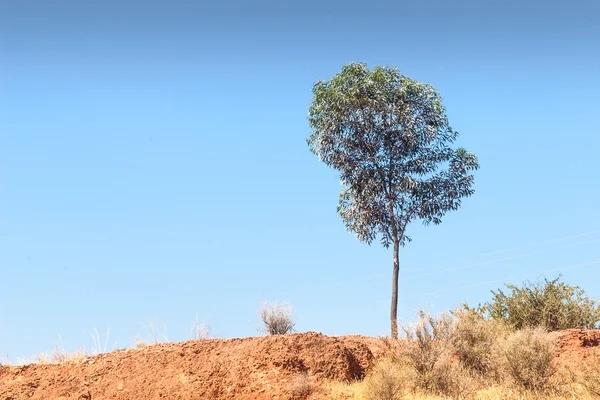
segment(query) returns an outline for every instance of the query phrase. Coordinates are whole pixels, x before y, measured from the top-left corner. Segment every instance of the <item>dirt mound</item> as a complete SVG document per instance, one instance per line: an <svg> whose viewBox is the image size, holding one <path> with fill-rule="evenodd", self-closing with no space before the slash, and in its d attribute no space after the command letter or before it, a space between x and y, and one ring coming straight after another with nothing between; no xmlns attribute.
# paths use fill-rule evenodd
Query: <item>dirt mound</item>
<svg viewBox="0 0 600 400"><path fill-rule="evenodd" d="M62 364L30 365L14 367L0 366L0 400L41 399L98 400L113 399L293 399L293 386L303 379L314 383L317 389L324 379L343 381L362 379L376 358L385 352L386 343L379 339L361 336L330 337L310 332L281 336L258 337L239 339L215 339L155 345L137 349L121 350ZM566 330L552 334L558 344L560 361L572 362L585 357L600 346L600 331ZM308 398L320 398L318 390Z"/></svg>
<svg viewBox="0 0 600 400"><path fill-rule="evenodd" d="M577 363L578 361L591 355L594 350L600 349L600 330L588 330L570 329L550 333L555 339L557 344L558 350L557 358L563 362Z"/></svg>
<svg viewBox="0 0 600 400"><path fill-rule="evenodd" d="M60 365L30 365L18 367L0 367L0 400L37 399L160 399L289 399L289 387L299 374L310 374L317 382L323 379L344 380L362 379L373 361L373 353L366 342L377 352L377 340L373 338L349 337L328 337L318 333L301 333L282 336L257 337L240 339L214 339L155 345L139 349L122 350Z"/></svg>

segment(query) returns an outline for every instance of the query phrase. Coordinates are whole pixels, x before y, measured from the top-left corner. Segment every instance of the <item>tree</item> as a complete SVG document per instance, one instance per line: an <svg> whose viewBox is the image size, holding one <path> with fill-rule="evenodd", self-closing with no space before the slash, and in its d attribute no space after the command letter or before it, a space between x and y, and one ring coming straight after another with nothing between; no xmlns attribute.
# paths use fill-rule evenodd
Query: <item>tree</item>
<svg viewBox="0 0 600 400"><path fill-rule="evenodd" d="M354 232L360 241L370 244L378 237L384 247L393 246L392 300L390 314L392 338L398 338L397 315L399 261L399 248L411 240L406 234L407 225L417 218L428 224L439 224L444 213L460 208L462 198L472 195L474 177L469 173L479 167L476 156L462 148L453 149L451 145L459 135L449 125L441 97L431 85L415 81L403 75L396 68L378 67L370 71L365 63L352 63L343 67L341 72L328 81L317 81L313 86L313 98L309 110L309 121L312 132L307 140L310 150L327 165L339 171L342 187L337 209L348 230Z"/></svg>

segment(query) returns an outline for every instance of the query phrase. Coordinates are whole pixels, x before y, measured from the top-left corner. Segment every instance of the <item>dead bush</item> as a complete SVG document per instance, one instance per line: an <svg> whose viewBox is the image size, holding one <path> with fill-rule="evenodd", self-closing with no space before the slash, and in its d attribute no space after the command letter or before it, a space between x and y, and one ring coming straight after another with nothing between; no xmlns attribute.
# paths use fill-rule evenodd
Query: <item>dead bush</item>
<svg viewBox="0 0 600 400"><path fill-rule="evenodd" d="M434 371L436 365L449 359L451 355L451 348L450 341L453 331L453 318L448 314L442 314L438 319L420 310L418 323L413 327L403 328L408 341L404 354L409 360L416 373L417 382L417 386L426 390L432 390L435 385L435 375Z"/></svg>
<svg viewBox="0 0 600 400"><path fill-rule="evenodd" d="M272 303L264 303L259 310L260 316L264 324L264 331L271 335L287 334L292 332L296 322L293 313L293 309L290 304L274 302Z"/></svg>
<svg viewBox="0 0 600 400"><path fill-rule="evenodd" d="M503 370L512 380L516 385L526 390L539 391L544 391L552 388L551 379L556 374L556 369L553 364L554 352L554 344L542 328L525 328L511 334L504 340L500 342L498 351L501 356L501 366Z"/></svg>
<svg viewBox="0 0 600 400"><path fill-rule="evenodd" d="M406 346L406 341L397 339L392 339L389 337L379 337L381 356L384 358L388 358L392 360L397 361L405 357L404 353Z"/></svg>
<svg viewBox="0 0 600 400"><path fill-rule="evenodd" d="M404 361L390 357L385 357L378 360L371 371L364 380L362 394L366 400L397 400L402 398L408 394L412 389L412 385L414 381L414 370Z"/></svg>
<svg viewBox="0 0 600 400"><path fill-rule="evenodd" d="M448 397L454 399L463 399L476 392L480 385L480 379L469 370L448 358L447 360L438 363L433 370L430 376L429 381L430 386L427 391L431 392L438 395Z"/></svg>
<svg viewBox="0 0 600 400"><path fill-rule="evenodd" d="M416 390L457 398L462 398L477 389L477 382L470 372L453 359L454 352L453 339L456 333L455 319L449 314L442 314L437 318L420 311L418 321L413 328L403 328L408 340L406 347L403 353L414 372L413 379L413 385Z"/></svg>
<svg viewBox="0 0 600 400"><path fill-rule="evenodd" d="M459 310L453 312L456 318L453 333L451 339L454 350L454 354L465 368L482 376L487 375L493 372L498 364L498 360L496 356L496 352L491 351L498 339L504 337L509 333L509 329L507 325L501 321L493 321L485 320L482 315L471 310Z"/></svg>
<svg viewBox="0 0 600 400"><path fill-rule="evenodd" d="M290 384L288 388L288 392L292 399L296 399L301 400L308 398L314 391L316 387L315 380L314 376L306 372L302 372L294 375Z"/></svg>

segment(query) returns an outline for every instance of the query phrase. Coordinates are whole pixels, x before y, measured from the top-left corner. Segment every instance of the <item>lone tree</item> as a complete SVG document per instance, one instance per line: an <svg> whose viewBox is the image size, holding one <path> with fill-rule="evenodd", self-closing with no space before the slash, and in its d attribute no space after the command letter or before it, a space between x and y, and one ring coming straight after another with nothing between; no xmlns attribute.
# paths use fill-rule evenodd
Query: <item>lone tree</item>
<svg viewBox="0 0 600 400"><path fill-rule="evenodd" d="M393 244L393 264L392 297L390 314L392 338L398 338L397 316L399 261L399 248L411 240L406 234L407 225L414 219L421 219L424 224L439 224L446 211L459 209L462 198L472 195L474 178L471 172L479 167L477 157L463 149L450 147L459 135L449 125L441 97L431 85L415 81L403 75L396 68L378 67L370 71L365 63L352 63L343 67L341 72L328 81L318 81L313 86L313 99L309 109L309 121L312 131L307 141L310 150L326 164L340 172L342 188L337 209L347 229L355 233L359 240L370 244L379 237L382 245L387 248Z"/></svg>

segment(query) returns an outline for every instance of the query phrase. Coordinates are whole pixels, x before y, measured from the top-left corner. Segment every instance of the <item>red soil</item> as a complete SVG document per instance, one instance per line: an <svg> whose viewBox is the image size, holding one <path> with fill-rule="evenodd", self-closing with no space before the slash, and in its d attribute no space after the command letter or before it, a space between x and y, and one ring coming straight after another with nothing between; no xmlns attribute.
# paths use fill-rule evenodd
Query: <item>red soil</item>
<svg viewBox="0 0 600 400"><path fill-rule="evenodd" d="M80 361L57 364L14 366L0 366L0 400L41 399L82 399L89 400L124 399L290 399L294 397L291 389L295 380L303 373L309 373L317 386L325 380L350 381L363 378L375 359L385 350L385 344L379 339L361 336L328 337L319 333L310 332L279 336L256 337L240 339L214 339L155 345L137 349L121 350L84 359ZM568 330L554 334L560 349L559 359L570 362L583 357L600 344L600 331ZM320 398L318 391L308 398Z"/></svg>
<svg viewBox="0 0 600 400"><path fill-rule="evenodd" d="M558 348L557 357L557 361L564 363L575 363L589 356L592 352L594 350L600 349L600 330L588 330L571 329L550 333L551 337L555 338Z"/></svg>

